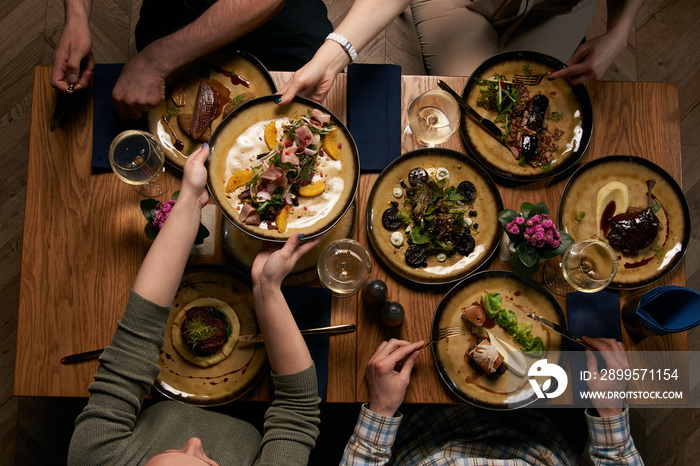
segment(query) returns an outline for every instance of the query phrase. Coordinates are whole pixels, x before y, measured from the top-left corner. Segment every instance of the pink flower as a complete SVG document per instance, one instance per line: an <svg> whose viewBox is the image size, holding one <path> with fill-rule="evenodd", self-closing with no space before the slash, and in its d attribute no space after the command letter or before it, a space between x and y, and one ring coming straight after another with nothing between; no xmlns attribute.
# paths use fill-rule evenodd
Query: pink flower
<svg viewBox="0 0 700 466"><path fill-rule="evenodd" d="M518 225L523 225L521 224L525 223L525 219L522 217L517 217L512 221L514 222Z"/></svg>
<svg viewBox="0 0 700 466"><path fill-rule="evenodd" d="M168 215L172 209L176 201L172 200L167 201L159 203L156 208L155 218L153 220L153 226L159 229L164 225Z"/></svg>

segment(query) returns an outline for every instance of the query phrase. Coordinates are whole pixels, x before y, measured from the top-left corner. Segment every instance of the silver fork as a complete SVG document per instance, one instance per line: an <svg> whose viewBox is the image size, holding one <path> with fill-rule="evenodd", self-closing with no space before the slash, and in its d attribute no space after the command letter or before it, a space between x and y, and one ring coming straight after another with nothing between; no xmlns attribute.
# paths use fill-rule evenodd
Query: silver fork
<svg viewBox="0 0 700 466"><path fill-rule="evenodd" d="M421 347L422 349L432 344L444 339L453 337L466 335L467 331L465 327L457 326L452 327L440 328L438 331L437 338L434 338Z"/></svg>
<svg viewBox="0 0 700 466"><path fill-rule="evenodd" d="M542 80L550 75L554 71L550 71L545 73L534 75L522 75L518 74L514 75L513 80L514 84L521 84L529 86L532 86L540 84Z"/></svg>

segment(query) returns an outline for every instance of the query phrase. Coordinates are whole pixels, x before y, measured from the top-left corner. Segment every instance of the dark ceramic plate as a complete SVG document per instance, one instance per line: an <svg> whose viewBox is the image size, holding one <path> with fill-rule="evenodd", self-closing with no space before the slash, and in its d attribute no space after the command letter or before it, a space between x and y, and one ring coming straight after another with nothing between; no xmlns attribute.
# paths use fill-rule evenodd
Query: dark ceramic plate
<svg viewBox="0 0 700 466"><path fill-rule="evenodd" d="M565 343L559 334L534 322L525 315L531 312L566 327L566 322L562 308L553 296L543 287L529 278L520 277L508 271L487 270L467 277L452 288L437 306L432 325L432 335L437 335L440 328L466 325L461 317L461 308L481 301L481 295L486 292L499 292L503 300L502 307L516 312L518 323L533 322L533 335L542 337L548 351L545 355L536 357L524 356L528 367L553 352L559 356L559 364L564 360ZM488 378L484 373L465 361L465 353L471 344L476 344L476 337L467 330L467 335L444 339L432 345L433 357L438 374L450 392L460 399L478 407L500 410L508 410L520 408L534 402L537 398L527 376L519 376L508 370L495 380ZM513 347L519 347L500 326L494 325L490 330L497 338ZM549 362L557 362L550 355ZM540 385L545 382L537 378Z"/></svg>
<svg viewBox="0 0 700 466"><path fill-rule="evenodd" d="M298 96L288 105L275 104L276 96L271 95L252 100L240 106L217 127L211 139L211 154L208 163L208 187L213 199L226 219L246 234L259 240L282 242L294 235L302 233L309 239L329 231L346 213L352 204L359 184L359 156L354 140L345 126L336 116L316 102ZM339 154L337 160L332 160L328 157L319 157L313 180L322 179L326 184L325 191L318 196L305 198L300 196L300 205L294 207L285 232L280 234L276 229L269 230L264 222L257 226L247 225L239 221L240 202L237 190L229 197L224 189L227 181L234 171L251 168L258 154L270 152L263 139L264 126L274 119L279 127L290 119L305 115L309 109L318 109L331 115L331 122L337 126Z"/></svg>
<svg viewBox="0 0 700 466"><path fill-rule="evenodd" d="M551 164L545 167L534 167L526 163L520 164L509 149L501 144L492 136L463 114L461 119L460 132L470 154L491 173L495 176L497 181L512 181L527 182L540 180L556 176L572 167L584 154L590 141L593 127L593 113L589 95L584 85L571 86L564 78L551 81L544 79L539 85L527 87L531 97L540 92L550 98L548 127L562 129L564 134L559 141L557 151ZM503 53L492 57L479 66L470 77L463 90L462 95L474 109L483 116L493 121L498 113L488 111L475 102L480 93L477 80L492 78L495 71L511 80L514 74L524 74L524 68L533 74L560 69L565 65L555 58L535 52L525 51ZM561 121L556 122L551 117L551 113L556 111L562 116Z"/></svg>
<svg viewBox="0 0 700 466"><path fill-rule="evenodd" d="M249 279L233 269L217 265L201 265L187 268L184 274L172 306L164 338L164 343L158 363L161 367L161 371L154 383L155 388L166 397L180 402L201 406L210 406L224 404L241 397L257 385L268 369L268 363L264 345L238 342L229 356L218 364L205 368L192 364L183 358L173 346L171 334L173 321L180 310L189 303L197 299L206 297L215 298L228 304L237 314L240 325L240 335L255 334L260 333L255 316L253 295Z"/></svg>
<svg viewBox="0 0 700 466"><path fill-rule="evenodd" d="M596 213L597 193L606 183L621 182L629 188L631 196L631 207L647 208L647 191L646 180L655 178L656 182L652 192L653 200L658 206L656 215L660 222L659 232L654 242L635 256L626 256L619 252L617 273L611 284L610 288L629 289L642 287L662 278L678 265L686 252L690 238L690 215L687 201L678 183L664 170L652 162L640 157L615 155L596 159L579 168L568 181L561 196L558 212L558 224L577 241L593 238L606 238L600 229Z"/></svg>
<svg viewBox="0 0 700 466"><path fill-rule="evenodd" d="M168 80L165 100L157 107L148 112L149 131L157 138L163 147L166 160L175 167L182 169L189 154L201 146L201 142L191 140L181 130L173 113L192 114L200 81L207 78L216 80L229 89L233 98L243 93L252 92L257 97L268 95L276 92L276 87L269 72L260 61L249 53L238 51L234 53L215 52L196 61L174 75ZM185 92L187 96L185 106L178 109L172 100L171 95L173 87L181 81L188 82ZM248 82L247 86L243 84L234 84L231 79L220 72L222 70L230 71L234 70L242 78ZM225 119L223 113L211 123L212 131ZM184 148L180 150L176 148L173 132L184 144ZM163 116L170 116L167 126L163 120Z"/></svg>
<svg viewBox="0 0 700 466"><path fill-rule="evenodd" d="M382 171L374 185L368 199L366 215L367 234L374 250L382 261L392 270L400 276L413 282L424 284L441 284L452 283L465 277L487 262L498 247L502 233L496 214L503 209L502 199L495 183L484 169L462 153L442 148L427 148L417 150L401 155ZM394 247L390 241L390 237L393 232L384 228L381 219L383 213L389 206L389 201L397 201L401 209L405 195L398 199L392 194L393 189L401 186L400 180L408 178L408 172L415 167L422 167L430 172L441 167L446 168L450 174L449 186L456 186L463 181L471 181L477 189L477 196L471 207L478 214L472 218L479 228L471 231L476 243L475 250L468 256L455 255L440 263L434 254L429 255L426 267L413 268L406 263L404 254L407 248L407 241L400 247ZM398 230L407 236L401 226Z"/></svg>

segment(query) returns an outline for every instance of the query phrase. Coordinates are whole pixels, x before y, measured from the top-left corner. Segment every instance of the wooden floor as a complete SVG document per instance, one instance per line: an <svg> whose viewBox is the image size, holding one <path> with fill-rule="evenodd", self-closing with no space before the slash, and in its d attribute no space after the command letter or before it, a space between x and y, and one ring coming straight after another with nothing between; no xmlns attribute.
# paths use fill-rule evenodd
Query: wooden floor
<svg viewBox="0 0 700 466"><path fill-rule="evenodd" d="M61 464L74 420L85 400L65 400L12 397L22 238L33 68L37 65L49 65L63 25L63 0L3 0L3 14L0 21L0 142L0 274L0 450L0 464ZM627 49L618 58L606 75L605 80L678 82L681 111L681 132L683 163L683 187L691 208L693 238L686 259L688 286L700 291L700 228L697 228L700 209L700 108L700 62L698 52L700 11L695 0L647 0L638 15ZM694 464L700 451L700 410L649 410L634 410L633 424L635 439L648 465ZM135 54L133 32L141 0L96 0L94 4L92 19L93 51L98 62L123 62ZM404 14L359 55L362 62L401 64L404 74L419 74L424 72L410 14ZM353 0L325 0L329 7L329 17L336 25L349 8ZM594 36L605 30L605 9L600 7L588 36ZM690 332L690 350L700 351L700 329Z"/></svg>

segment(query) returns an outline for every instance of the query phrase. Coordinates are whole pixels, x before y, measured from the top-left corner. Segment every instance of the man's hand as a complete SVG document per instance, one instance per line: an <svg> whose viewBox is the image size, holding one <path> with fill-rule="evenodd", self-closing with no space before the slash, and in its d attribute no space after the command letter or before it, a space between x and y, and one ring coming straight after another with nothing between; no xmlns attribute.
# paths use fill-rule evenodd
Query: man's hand
<svg viewBox="0 0 700 466"><path fill-rule="evenodd" d="M168 74L168 70L161 70L155 59L148 58L154 44L151 44L132 59L128 61L122 70L111 96L116 111L120 119L139 119L142 113L158 106L165 98L165 81Z"/></svg>
<svg viewBox="0 0 700 466"><path fill-rule="evenodd" d="M78 90L86 87L95 66L95 61L91 52L92 40L87 17L68 19L65 25L54 54L53 61L53 68L51 80L51 85L61 91L66 91L70 83L74 85L73 89Z"/></svg>
<svg viewBox="0 0 700 466"><path fill-rule="evenodd" d="M583 337L584 341L592 346L599 351L605 362L608 370L627 369L630 367L626 357L622 343L612 339L599 339L587 337ZM598 364L595 353L586 349L587 364L588 368L592 375L591 379L586 382L590 391L603 392L617 392L626 390L626 380L601 380L598 371ZM621 414L623 402L620 398L608 399L593 398L592 402L601 417L607 417Z"/></svg>
<svg viewBox="0 0 700 466"><path fill-rule="evenodd" d="M424 345L423 341L412 343L401 340L392 339L382 342L373 356L368 363L366 370L366 376L370 392L370 400L369 409L379 414L390 417L394 415L403 401L410 380L410 376L416 360L420 354L419 349ZM403 361L402 365L398 371L396 366Z"/></svg>

